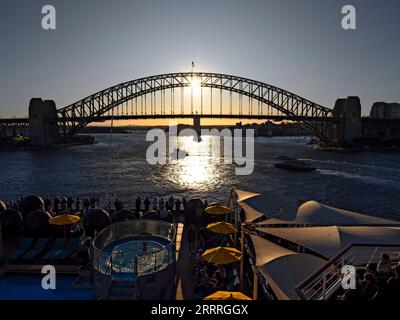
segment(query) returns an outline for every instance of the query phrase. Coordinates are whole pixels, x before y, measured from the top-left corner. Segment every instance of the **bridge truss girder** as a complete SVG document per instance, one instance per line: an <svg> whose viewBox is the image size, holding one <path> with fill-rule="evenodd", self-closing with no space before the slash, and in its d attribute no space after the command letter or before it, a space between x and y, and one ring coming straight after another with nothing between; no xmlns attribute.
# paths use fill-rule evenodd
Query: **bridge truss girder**
<svg viewBox="0 0 400 320"><path fill-rule="evenodd" d="M275 109L285 115L294 119L311 119L299 121L303 126L323 140L328 140L326 133L327 123L335 120L331 110L292 93L265 83L237 76L213 73L195 72L183 72L157 75L138 79L119 84L95 93L64 108L58 110L59 122L65 133L71 135L76 133L94 119L99 118L120 105L128 101L154 92L177 88L191 87L194 80L202 87L233 92L256 100ZM149 109L142 110L138 114L149 115ZM180 113L173 112L169 115L175 115L178 119ZM219 113L215 113L216 118Z"/></svg>

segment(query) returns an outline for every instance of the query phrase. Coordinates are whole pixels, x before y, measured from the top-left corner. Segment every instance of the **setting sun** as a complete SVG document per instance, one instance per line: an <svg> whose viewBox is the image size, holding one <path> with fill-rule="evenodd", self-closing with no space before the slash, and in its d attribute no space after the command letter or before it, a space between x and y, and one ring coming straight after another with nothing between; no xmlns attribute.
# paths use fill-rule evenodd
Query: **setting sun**
<svg viewBox="0 0 400 320"><path fill-rule="evenodd" d="M201 80L197 78L193 78L191 82L191 87L194 93L197 93L201 91Z"/></svg>

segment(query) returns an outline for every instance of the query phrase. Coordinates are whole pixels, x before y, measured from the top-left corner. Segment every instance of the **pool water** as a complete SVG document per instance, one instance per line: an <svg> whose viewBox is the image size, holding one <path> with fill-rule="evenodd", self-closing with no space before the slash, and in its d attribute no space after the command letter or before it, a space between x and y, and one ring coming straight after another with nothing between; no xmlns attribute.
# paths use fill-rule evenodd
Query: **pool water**
<svg viewBox="0 0 400 320"><path fill-rule="evenodd" d="M139 274L152 271L157 266L162 265L165 257L165 252L161 250L164 246L156 241L132 240L116 246L112 249L113 261L113 271L120 272L135 272L135 265L137 262L137 271Z"/></svg>

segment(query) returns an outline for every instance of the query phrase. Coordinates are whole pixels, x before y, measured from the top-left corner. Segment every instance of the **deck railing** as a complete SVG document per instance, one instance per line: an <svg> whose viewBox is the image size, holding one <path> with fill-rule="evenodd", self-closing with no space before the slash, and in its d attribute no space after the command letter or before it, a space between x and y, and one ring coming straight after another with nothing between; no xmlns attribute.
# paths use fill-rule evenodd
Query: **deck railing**
<svg viewBox="0 0 400 320"><path fill-rule="evenodd" d="M356 269L364 269L368 263L377 263L379 260L382 253L388 254L392 260L397 262L400 256L400 244L387 245L369 244L353 244L345 248L320 268L313 273L295 288L301 300L326 300L333 296L341 286L343 277L342 270L343 266L351 266Z"/></svg>

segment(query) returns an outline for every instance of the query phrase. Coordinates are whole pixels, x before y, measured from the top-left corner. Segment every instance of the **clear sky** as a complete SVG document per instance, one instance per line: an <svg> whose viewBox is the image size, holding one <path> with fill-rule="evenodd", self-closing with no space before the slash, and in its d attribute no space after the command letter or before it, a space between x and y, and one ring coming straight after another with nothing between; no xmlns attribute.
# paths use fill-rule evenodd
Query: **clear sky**
<svg viewBox="0 0 400 320"><path fill-rule="evenodd" d="M155 74L190 70L192 60L196 62L196 71L206 71L232 74L247 77L281 87L332 109L336 98L351 95L360 95L364 113L368 113L373 101L400 102L400 0L345 0L137 0L1 0L0 21L1 48L0 53L0 116L26 115L30 97L41 97L55 100L58 107L63 107L99 90L121 82ZM57 11L57 30L47 32L41 28L41 7L46 4L53 4ZM357 31L346 31L341 28L341 7L346 4L355 5L357 12Z"/></svg>

